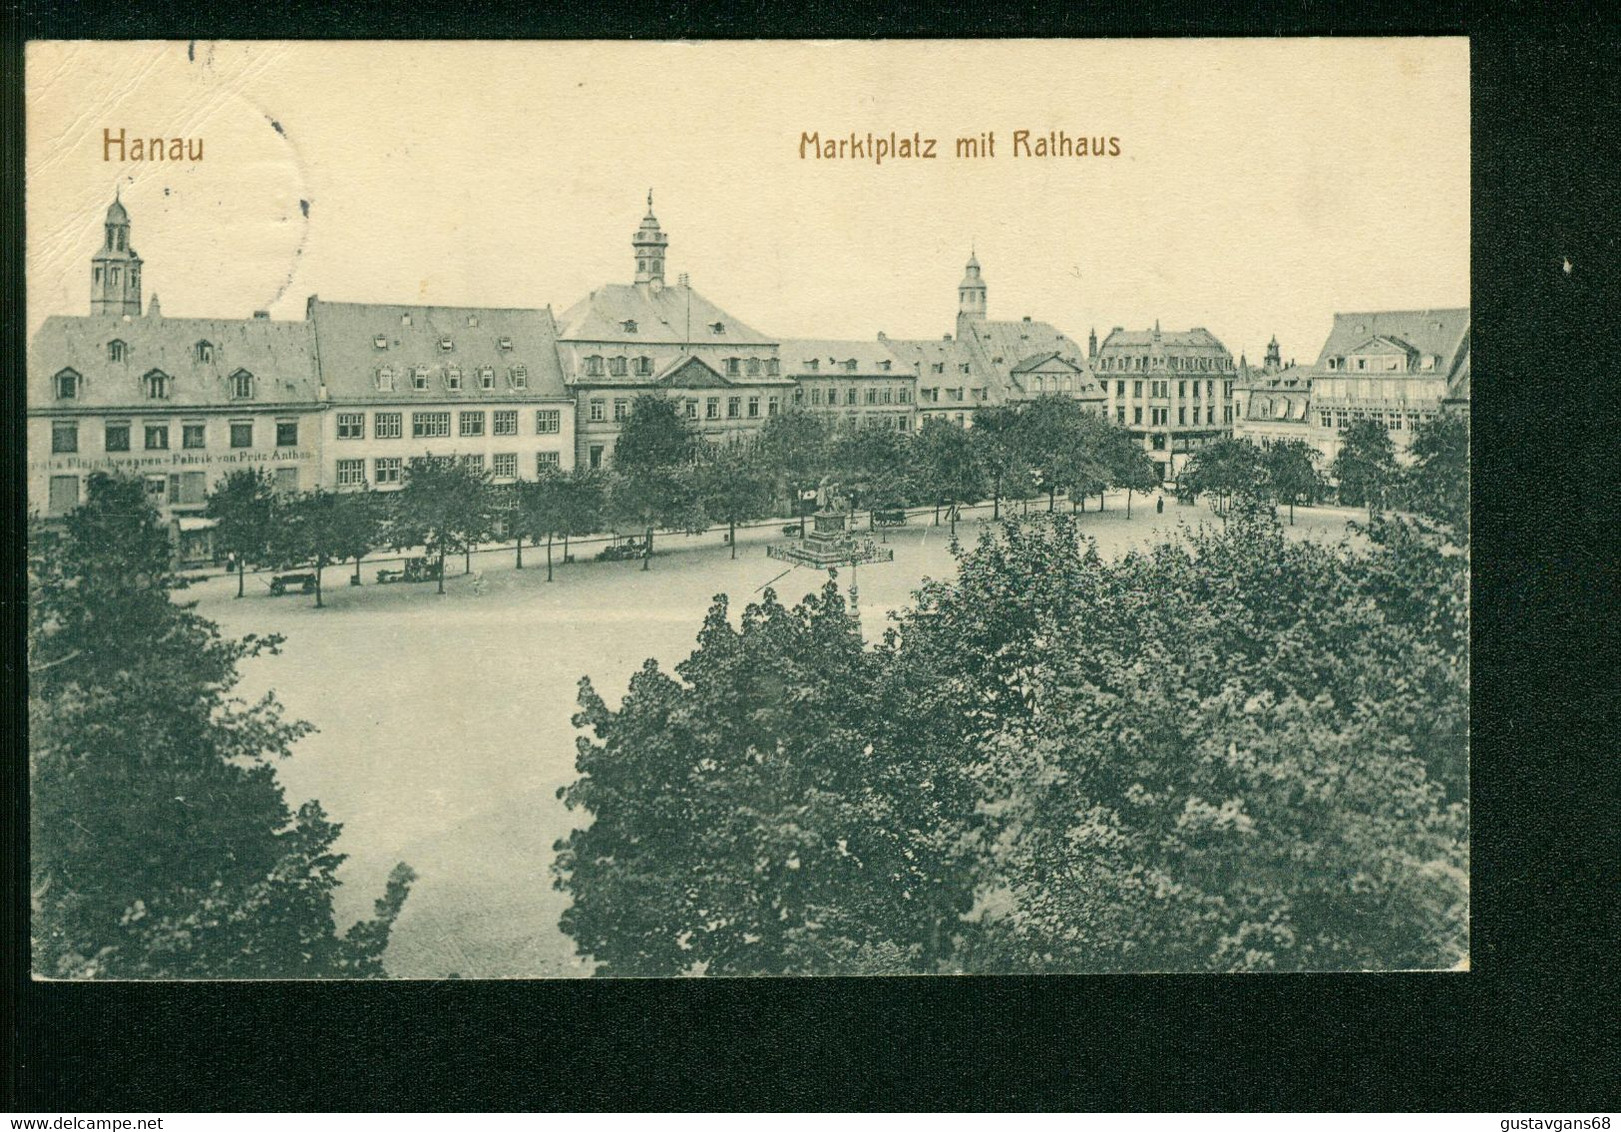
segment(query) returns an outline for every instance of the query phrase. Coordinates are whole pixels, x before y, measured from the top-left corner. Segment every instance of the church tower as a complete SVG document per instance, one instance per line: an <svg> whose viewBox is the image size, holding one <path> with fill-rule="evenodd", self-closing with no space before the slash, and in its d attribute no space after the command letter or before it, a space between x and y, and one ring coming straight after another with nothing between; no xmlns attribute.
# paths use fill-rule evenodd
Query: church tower
<svg viewBox="0 0 1621 1132"><path fill-rule="evenodd" d="M637 284L647 284L659 289L664 283L664 266L668 237L662 232L652 209L652 192L650 188L648 195L648 211L633 239L636 261L636 271L635 280Z"/></svg>
<svg viewBox="0 0 1621 1132"><path fill-rule="evenodd" d="M1280 344L1274 334L1268 345L1264 357L1264 369L1269 372L1276 372L1282 370Z"/></svg>
<svg viewBox="0 0 1621 1132"><path fill-rule="evenodd" d="M92 275L91 313L140 316L141 312L140 274L142 262L130 243L130 223L128 215L115 193L115 200L106 214L104 245L92 259Z"/></svg>
<svg viewBox="0 0 1621 1132"><path fill-rule="evenodd" d="M981 275L976 255L972 251L966 266L964 278L959 285L959 308L957 318L957 335L959 339L968 337L969 323L985 320L987 311L987 289Z"/></svg>

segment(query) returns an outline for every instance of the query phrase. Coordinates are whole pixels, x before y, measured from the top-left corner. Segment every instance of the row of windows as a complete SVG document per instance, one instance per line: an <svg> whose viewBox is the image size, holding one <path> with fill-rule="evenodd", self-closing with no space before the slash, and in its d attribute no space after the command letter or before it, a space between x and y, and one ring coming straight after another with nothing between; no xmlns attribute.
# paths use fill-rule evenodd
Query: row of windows
<svg viewBox="0 0 1621 1132"><path fill-rule="evenodd" d="M372 485L382 487L397 486L403 482L405 462L403 457L377 457L372 459ZM366 484L366 461L362 459L341 459L336 462L336 482L338 487L360 487ZM518 475L518 453L493 453L488 464L495 479L515 479ZM536 452L535 470L537 475L561 467L560 452ZM482 469L486 466L484 454L472 453L443 459L456 460L467 466Z"/></svg>
<svg viewBox="0 0 1621 1132"><path fill-rule="evenodd" d="M84 389L84 378L73 369L65 369L54 376L54 393L57 400L76 400L82 397ZM161 370L151 370L141 378L144 397L150 400L166 400L172 395L173 379ZM228 381L230 396L236 400L250 400L254 398L256 385L254 376L248 371L239 369L229 376Z"/></svg>
<svg viewBox="0 0 1621 1132"><path fill-rule="evenodd" d="M1234 369L1233 361L1228 357L1172 358L1141 356L1105 356L1097 359L1097 368L1102 371L1143 372L1152 369L1169 369L1175 371L1230 371Z"/></svg>
<svg viewBox="0 0 1621 1132"><path fill-rule="evenodd" d="M988 387L976 387L969 389L962 387L950 388L943 390L939 386L919 389L919 402L938 403L942 400L942 392L944 392L947 400L955 402L965 401L965 395L969 395L974 401L988 401Z"/></svg>
<svg viewBox="0 0 1621 1132"><path fill-rule="evenodd" d="M57 421L52 424L51 452L56 453L74 453L79 451L79 427L76 421ZM107 452L127 452L131 450L132 423L127 421L110 421L104 425L103 450ZM171 448L172 422L142 422L144 451L165 451ZM207 422L182 422L180 426L180 448L190 450L207 448ZM229 446L234 449L251 448L255 442L255 421L229 421ZM275 444L279 449L298 445L298 423L295 419L275 422Z"/></svg>
<svg viewBox="0 0 1621 1132"><path fill-rule="evenodd" d="M841 361L830 359L837 367L845 372L854 373L859 371L859 365L857 359L848 359ZM813 358L803 360L804 373L820 373L820 359ZM877 367L880 371L887 372L892 371L892 361L888 359L882 359L877 362ZM771 373L775 374L778 370L772 368Z"/></svg>
<svg viewBox="0 0 1621 1132"><path fill-rule="evenodd" d="M519 434L519 409L498 409L488 412L481 410L463 410L455 414L458 436L484 436L488 425L491 436L514 436ZM446 437L451 435L452 412L413 412L412 417L412 437ZM366 433L366 414L362 412L341 412L336 415L336 435L339 440L364 440ZM398 439L402 436L403 412L376 412L371 415L374 439ZM561 409L543 409L534 411L534 430L537 435L556 434L561 431Z"/></svg>
<svg viewBox="0 0 1621 1132"><path fill-rule="evenodd" d="M1147 383L1150 391L1149 395L1154 398L1169 398L1169 380L1154 380ZM1144 380L1131 381L1131 397L1142 398L1144 389ZM1190 381L1177 381L1177 396L1181 398L1189 397ZM1215 397L1215 380L1206 380L1202 386L1204 397ZM1117 379L1114 390L1117 397L1125 397L1127 389L1127 381ZM1197 400L1201 395L1201 386L1199 380L1191 381L1191 396ZM1234 382L1227 381L1222 383L1224 396L1231 398Z"/></svg>
<svg viewBox="0 0 1621 1132"><path fill-rule="evenodd" d="M865 403L870 405L899 403L904 404L912 403L910 387L870 386L865 389ZM813 406L824 405L824 391L819 385L809 388L808 403ZM855 406L860 400L857 387L851 386L844 390L842 404ZM837 388L825 390L825 403L829 406L835 406L841 403L840 392ZM793 393L793 404L800 405L806 403L806 392L804 388L796 388Z"/></svg>
<svg viewBox="0 0 1621 1132"><path fill-rule="evenodd" d="M1193 407L1190 421L1188 407L1178 407L1178 425L1200 425L1200 410L1198 406ZM1169 409L1165 407L1155 407L1150 410L1149 425L1154 426L1165 426L1169 424ZM1131 408L1131 418L1129 423L1141 426L1144 422L1144 410L1140 405ZM1214 424L1216 406L1210 405L1204 408L1204 424ZM1116 423L1127 424L1127 407L1119 405L1116 409ZM1229 407L1224 414L1224 423L1231 423L1231 412Z"/></svg>
<svg viewBox="0 0 1621 1132"><path fill-rule="evenodd" d="M1410 412L1354 409L1350 410L1341 410L1324 411L1319 414L1321 427L1343 430L1355 421L1370 420L1389 430L1397 431L1404 427L1404 419L1407 429L1415 428L1420 424L1435 419L1435 412Z"/></svg>
<svg viewBox="0 0 1621 1132"><path fill-rule="evenodd" d="M1360 372L1405 372L1408 368L1405 358L1399 355L1380 355L1372 357L1359 357L1348 359L1342 356L1332 356L1326 359L1326 368L1331 371L1340 372L1354 370ZM1424 355L1419 360L1419 370L1424 371L1433 371L1439 359L1433 355Z"/></svg>
<svg viewBox="0 0 1621 1132"><path fill-rule="evenodd" d="M431 389L435 372L446 391L458 392L467 387L467 376L460 366L435 367L411 366L406 374L414 391L425 392ZM392 392L397 389L397 379L401 376L392 366L382 366L375 371L374 384L379 391ZM472 379L480 391L493 391L496 387L496 374L493 367L485 366L473 370ZM517 365L507 368L508 387L515 390L528 389L527 366Z"/></svg>

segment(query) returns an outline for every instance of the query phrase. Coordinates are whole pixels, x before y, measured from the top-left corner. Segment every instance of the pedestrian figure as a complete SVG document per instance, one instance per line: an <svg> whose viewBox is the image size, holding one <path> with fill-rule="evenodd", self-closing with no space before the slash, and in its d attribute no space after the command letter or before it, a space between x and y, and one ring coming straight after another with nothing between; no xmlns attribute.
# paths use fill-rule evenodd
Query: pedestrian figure
<svg viewBox="0 0 1621 1132"><path fill-rule="evenodd" d="M1156 498L1156 514L1162 514L1164 510L1164 500L1162 494Z"/></svg>

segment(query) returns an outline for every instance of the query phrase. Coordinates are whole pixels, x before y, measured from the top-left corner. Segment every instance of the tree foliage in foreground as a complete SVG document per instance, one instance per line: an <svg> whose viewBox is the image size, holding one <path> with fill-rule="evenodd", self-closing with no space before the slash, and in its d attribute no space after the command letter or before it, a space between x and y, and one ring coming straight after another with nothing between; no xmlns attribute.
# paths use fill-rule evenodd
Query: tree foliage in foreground
<svg viewBox="0 0 1621 1132"><path fill-rule="evenodd" d="M616 711L582 683L578 779L563 796L594 819L558 846L557 884L574 897L562 926L606 974L960 971L1347 969L1449 967L1467 953L1467 558L1442 529L1384 519L1368 527L1365 550L1288 540L1271 510L1240 500L1228 522L1107 563L1068 515L1007 521L962 554L955 582L927 584L881 644L863 649L854 620L831 589L789 610L769 595L733 628L723 599L710 612L694 654L669 674L649 661Z"/></svg>
<svg viewBox="0 0 1621 1132"><path fill-rule="evenodd" d="M272 695L250 704L233 696L240 660L277 650L278 638L226 639L207 621L169 598L169 542L138 481L94 475L89 478L87 503L68 516L59 538L38 530L30 540L28 657L33 970L53 978L230 978L378 976L390 930L414 877L398 865L372 918L341 934L335 928L331 901L343 855L332 850L340 829L313 800L291 812L274 769L310 725L285 720Z"/></svg>

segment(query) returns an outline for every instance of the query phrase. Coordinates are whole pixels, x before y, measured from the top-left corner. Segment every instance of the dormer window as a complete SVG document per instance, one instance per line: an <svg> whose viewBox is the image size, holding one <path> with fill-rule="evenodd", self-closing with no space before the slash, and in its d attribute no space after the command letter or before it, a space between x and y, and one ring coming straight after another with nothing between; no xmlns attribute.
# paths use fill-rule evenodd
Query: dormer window
<svg viewBox="0 0 1621 1132"><path fill-rule="evenodd" d="M652 375L653 371L653 359L648 356L644 355L636 357L635 368L635 372L637 376L648 377Z"/></svg>
<svg viewBox="0 0 1621 1132"><path fill-rule="evenodd" d="M741 359L734 357L730 357L725 360L725 367L727 376L738 376L740 372Z"/></svg>
<svg viewBox="0 0 1621 1132"><path fill-rule="evenodd" d="M376 372L376 387L378 391L387 392L393 392L395 388L396 375L392 367L385 366L379 368Z"/></svg>
<svg viewBox="0 0 1621 1132"><path fill-rule="evenodd" d="M622 377L627 375L628 371L628 360L626 356L615 356L609 360L609 373L611 376Z"/></svg>
<svg viewBox="0 0 1621 1132"><path fill-rule="evenodd" d="M509 351L513 348L512 339L507 336L502 336L498 338L498 348L504 351Z"/></svg>
<svg viewBox="0 0 1621 1132"><path fill-rule="evenodd" d="M194 347L194 353L196 361L200 363L206 363L213 361L213 352L214 348L212 344L205 339L196 343Z"/></svg>
<svg viewBox="0 0 1621 1132"><path fill-rule="evenodd" d="M475 328L479 326L479 317L476 315L469 315L467 318L467 326L471 328Z"/></svg>
<svg viewBox="0 0 1621 1132"><path fill-rule="evenodd" d="M486 391L493 390L495 384L493 367L481 367L476 371L480 389Z"/></svg>
<svg viewBox="0 0 1621 1132"><path fill-rule="evenodd" d="M622 330L626 333L638 333L638 325L635 319L626 319L621 324Z"/></svg>
<svg viewBox="0 0 1621 1132"><path fill-rule="evenodd" d="M776 358L767 359L767 374L773 377L780 376L780 361Z"/></svg>
<svg viewBox="0 0 1621 1132"><path fill-rule="evenodd" d="M412 326L412 318L409 312L404 312L401 316L401 325L407 327Z"/></svg>
<svg viewBox="0 0 1621 1132"><path fill-rule="evenodd" d="M107 344L107 353L109 362L123 362L127 356L127 346L125 342L114 339Z"/></svg>
<svg viewBox="0 0 1621 1132"><path fill-rule="evenodd" d="M604 360L602 356L598 355L591 355L585 359L586 363L586 372L588 376L598 377L603 375L604 369Z"/></svg>
<svg viewBox="0 0 1621 1132"><path fill-rule="evenodd" d="M806 371L814 373L819 372L819 359L806 359L804 364Z"/></svg>
<svg viewBox="0 0 1621 1132"><path fill-rule="evenodd" d="M463 386L463 373L460 367L451 366L446 368L444 375L444 383L447 390L452 391L460 391Z"/></svg>
<svg viewBox="0 0 1621 1132"><path fill-rule="evenodd" d="M720 335L725 333L725 324L722 322L717 322L710 324L711 334Z"/></svg>
<svg viewBox="0 0 1621 1132"><path fill-rule="evenodd" d="M451 352L454 348L453 341L449 336L444 336L439 339L439 348L444 352Z"/></svg>
<svg viewBox="0 0 1621 1132"><path fill-rule="evenodd" d="M1421 360L1421 368L1425 371L1433 371L1438 360L1436 356L1432 355L1426 355Z"/></svg>
<svg viewBox="0 0 1621 1132"><path fill-rule="evenodd" d="M850 359L843 362L844 371L853 373L857 371L858 364L856 359Z"/></svg>
<svg viewBox="0 0 1621 1132"><path fill-rule="evenodd" d="M412 371L412 380L413 388L418 391L427 391L429 383L429 374L426 367L415 367Z"/></svg>
<svg viewBox="0 0 1621 1132"><path fill-rule="evenodd" d="M509 380L513 389L526 389L528 384L527 366L519 365L511 368L509 372ZM491 378L493 384L493 371L491 371Z"/></svg>
<svg viewBox="0 0 1621 1132"><path fill-rule="evenodd" d="M159 370L153 370L144 376L143 383L146 398L150 400L167 400L170 395L170 377Z"/></svg>
<svg viewBox="0 0 1621 1132"><path fill-rule="evenodd" d="M231 397L236 400L250 400L254 398L255 392L254 376L247 371L239 369L230 376Z"/></svg>
<svg viewBox="0 0 1621 1132"><path fill-rule="evenodd" d="M746 368L748 376L755 377L761 376L761 361L757 358L750 358L747 362Z"/></svg>
<svg viewBox="0 0 1621 1132"><path fill-rule="evenodd" d="M64 369L54 377L55 397L59 400L77 400L80 395L82 379L79 374L71 369Z"/></svg>
<svg viewBox="0 0 1621 1132"><path fill-rule="evenodd" d="M374 348L380 350L387 349L388 345L388 340L385 335L379 334L374 337Z"/></svg>

